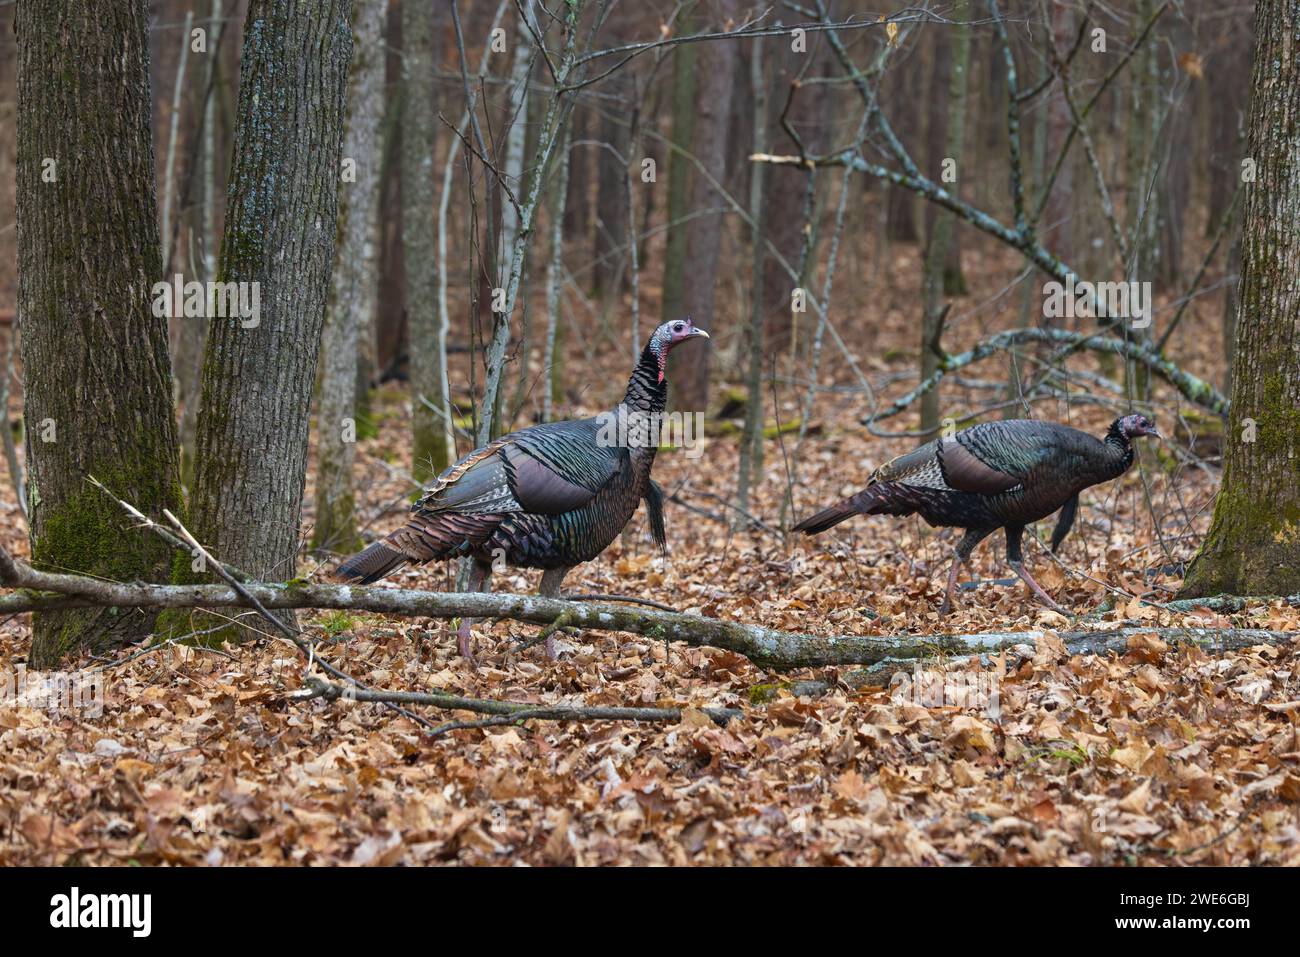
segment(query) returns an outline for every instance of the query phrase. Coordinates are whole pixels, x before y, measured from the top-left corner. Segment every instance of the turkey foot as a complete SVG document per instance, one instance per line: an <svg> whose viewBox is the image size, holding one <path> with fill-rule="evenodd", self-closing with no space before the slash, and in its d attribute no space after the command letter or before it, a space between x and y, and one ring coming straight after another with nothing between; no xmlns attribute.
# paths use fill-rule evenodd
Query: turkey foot
<svg viewBox="0 0 1300 957"><path fill-rule="evenodd" d="M560 590L564 578L573 566L548 569L544 571L539 587L539 594L544 597L553 598L560 598ZM545 630L545 652L548 660L554 662L557 658L557 653L555 645L555 633L564 626L564 615Z"/></svg>
<svg viewBox="0 0 1300 957"><path fill-rule="evenodd" d="M471 593L490 591L490 580L492 572L492 565L476 559L470 569L465 591ZM478 667L471 650L471 629L475 619L470 617L463 617L457 632L459 654L470 662L471 666Z"/></svg>
<svg viewBox="0 0 1300 957"><path fill-rule="evenodd" d="M464 658L472 665L476 666L476 662L473 656L471 648L471 627L474 619L468 618L463 618L457 632L459 654Z"/></svg>
<svg viewBox="0 0 1300 957"><path fill-rule="evenodd" d="M945 616L951 613L955 605L958 572L962 561L960 557L954 557L950 568L944 600L939 609L939 614Z"/></svg>
<svg viewBox="0 0 1300 957"><path fill-rule="evenodd" d="M1014 572L1026 583L1041 602L1050 609L1064 615L1071 614L1068 610L1053 600L1039 585L1019 561L1013 561L1009 563Z"/></svg>
<svg viewBox="0 0 1300 957"><path fill-rule="evenodd" d="M1016 574L1020 578L1027 584L1035 595L1044 605L1052 610L1064 615L1070 615L1069 611L1054 601L1040 586L1024 567L1021 546L1021 542L1024 526L1007 526L1005 530L1007 545L1007 560L1009 565Z"/></svg>
<svg viewBox="0 0 1300 957"><path fill-rule="evenodd" d="M973 528L967 530L956 547L952 564L949 571L947 586L944 600L939 610L940 615L946 615L950 613L955 605L957 585L957 577L960 567L968 561L975 547L991 533L992 529Z"/></svg>

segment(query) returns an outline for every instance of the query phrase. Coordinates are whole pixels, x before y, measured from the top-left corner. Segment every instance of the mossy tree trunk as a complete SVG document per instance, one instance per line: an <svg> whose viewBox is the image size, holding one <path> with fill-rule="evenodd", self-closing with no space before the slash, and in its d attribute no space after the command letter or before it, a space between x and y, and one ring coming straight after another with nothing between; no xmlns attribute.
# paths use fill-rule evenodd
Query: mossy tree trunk
<svg viewBox="0 0 1300 957"><path fill-rule="evenodd" d="M254 323L248 319L212 319L204 359L191 530L212 553L260 578L293 578L306 467L309 415L336 240L336 211L348 65L352 47L350 0L251 0L246 21L234 152L219 270L221 281L258 283L261 310Z"/></svg>
<svg viewBox="0 0 1300 957"><path fill-rule="evenodd" d="M1300 273L1300 148L1300 6L1295 0L1261 0L1256 9L1256 32L1247 157L1255 162L1256 180L1246 182L1231 413L1224 454L1224 473L1209 534L1188 573L1182 594L1195 597L1220 593L1289 595L1300 592L1300 481L1296 478L1300 456L1300 288L1296 278Z"/></svg>
<svg viewBox="0 0 1300 957"><path fill-rule="evenodd" d="M36 566L118 581L166 579L170 549L147 535L124 531L119 511L84 479L90 473L148 514L181 507L166 318L153 316L151 290L162 274L151 140L145 2L132 0L101 7L67 0L31 0L18 7L17 229L32 553ZM152 631L156 611L84 611L38 613L34 618L31 665L51 668L67 653L141 639Z"/></svg>
<svg viewBox="0 0 1300 957"><path fill-rule="evenodd" d="M368 330L377 295L374 255L374 235L377 223L380 155L379 130L384 108L383 0L357 0L354 25L354 48L342 161L351 174L341 179L339 205L339 246L322 346L322 366L318 412L317 468L313 548L345 553L357 550L361 545L356 526L354 490L352 473L358 425L356 375L360 330Z"/></svg>
<svg viewBox="0 0 1300 957"><path fill-rule="evenodd" d="M450 462L446 423L449 412L443 405L445 366L445 351L439 356L436 271L434 162L436 149L434 62L434 4L415 2L402 4L403 42L403 85L406 97L401 164L404 244L407 254L406 289L410 334L410 379L412 394L412 475L422 484L441 472Z"/></svg>

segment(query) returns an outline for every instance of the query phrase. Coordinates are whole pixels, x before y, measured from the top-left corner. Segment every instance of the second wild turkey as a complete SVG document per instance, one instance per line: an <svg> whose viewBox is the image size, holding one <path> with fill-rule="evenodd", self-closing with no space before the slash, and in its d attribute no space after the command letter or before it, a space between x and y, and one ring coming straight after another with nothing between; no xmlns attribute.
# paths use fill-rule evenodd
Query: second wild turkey
<svg viewBox="0 0 1300 957"><path fill-rule="evenodd" d="M1131 466L1134 456L1131 438L1160 435L1148 417L1133 413L1115 420L1102 440L1068 426L1037 420L1011 420L983 423L926 444L877 468L862 491L795 525L793 529L814 536L857 514L919 515L930 525L965 529L951 567L941 614L952 610L959 567L983 539L999 528L1005 529L1008 564L1042 602L1057 611L1065 611L1048 596L1023 566L1021 542L1025 526L1062 509L1050 546L1055 551L1072 526L1082 489L1118 478Z"/></svg>
<svg viewBox="0 0 1300 957"><path fill-rule="evenodd" d="M659 426L667 395L665 372L669 352L683 341L708 335L688 318L664 323L653 332L631 375L624 399L614 410L593 418L539 424L504 436L468 454L438 476L415 503L408 523L344 562L335 573L337 580L371 584L403 565L468 555L474 559L469 590L487 591L494 560L544 571L538 592L554 598L570 568L597 557L619 535L644 498L655 537L663 547L662 492L649 478L659 443ZM471 619L462 620L458 636L460 652L468 658ZM553 637L548 637L546 651L554 658Z"/></svg>

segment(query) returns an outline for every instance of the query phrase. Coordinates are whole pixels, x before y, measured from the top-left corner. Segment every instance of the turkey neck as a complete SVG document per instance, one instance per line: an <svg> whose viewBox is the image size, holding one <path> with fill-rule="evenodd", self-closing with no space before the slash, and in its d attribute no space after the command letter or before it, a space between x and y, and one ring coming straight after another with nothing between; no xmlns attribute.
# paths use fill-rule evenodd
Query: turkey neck
<svg viewBox="0 0 1300 957"><path fill-rule="evenodd" d="M659 358L647 344L631 376L621 406L629 411L651 414L664 412L666 406L667 390L666 380L661 382Z"/></svg>
<svg viewBox="0 0 1300 957"><path fill-rule="evenodd" d="M1120 429L1118 419L1109 429L1102 443L1106 453L1099 465L1100 482L1115 479L1129 469L1135 457L1130 438Z"/></svg>
<svg viewBox="0 0 1300 957"><path fill-rule="evenodd" d="M630 453L638 475L638 485L643 484L649 475L659 444L662 415L666 407L667 383L660 380L660 359L648 344L642 353L629 381L625 397L616 410L617 415L630 419L628 432Z"/></svg>

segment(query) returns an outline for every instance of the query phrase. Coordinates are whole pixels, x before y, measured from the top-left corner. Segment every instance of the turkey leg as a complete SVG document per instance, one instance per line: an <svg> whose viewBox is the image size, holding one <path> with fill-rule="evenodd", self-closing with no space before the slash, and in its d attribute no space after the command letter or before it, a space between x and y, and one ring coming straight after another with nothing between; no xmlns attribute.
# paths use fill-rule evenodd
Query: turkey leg
<svg viewBox="0 0 1300 957"><path fill-rule="evenodd" d="M957 577L960 566L969 560L974 548L986 537L990 534L991 530L985 529L968 529L955 549L956 554L950 567L945 597L940 609L940 615L948 615L955 604Z"/></svg>
<svg viewBox="0 0 1300 957"><path fill-rule="evenodd" d="M484 592L490 590L491 565L476 559L470 571L467 587L467 592ZM470 646L471 628L475 618L462 618L458 631L458 647L461 655L473 662L473 658Z"/></svg>
<svg viewBox="0 0 1300 957"><path fill-rule="evenodd" d="M539 594L544 597L553 598L559 598L562 581L572 567L559 567L545 570L539 586ZM545 641L545 650L548 660L554 661L556 657L554 629L547 634Z"/></svg>
<svg viewBox="0 0 1300 957"><path fill-rule="evenodd" d="M1021 542L1024 526L1009 526L1005 529L1007 544L1007 555L1008 563L1014 572L1030 587L1033 592L1045 606L1062 614L1070 614L1067 610L1052 599L1039 585L1024 567L1021 549Z"/></svg>

